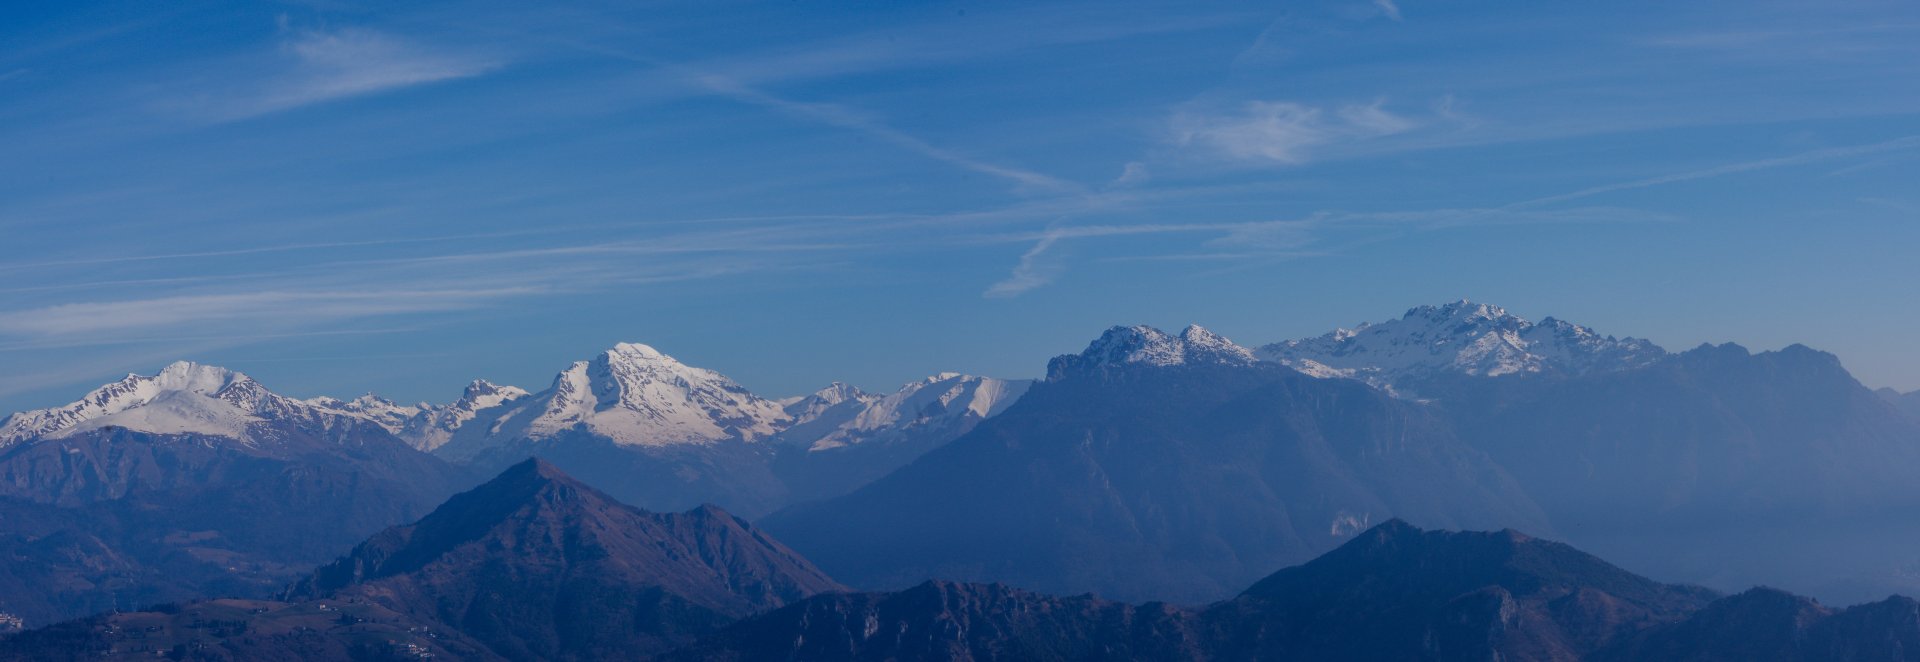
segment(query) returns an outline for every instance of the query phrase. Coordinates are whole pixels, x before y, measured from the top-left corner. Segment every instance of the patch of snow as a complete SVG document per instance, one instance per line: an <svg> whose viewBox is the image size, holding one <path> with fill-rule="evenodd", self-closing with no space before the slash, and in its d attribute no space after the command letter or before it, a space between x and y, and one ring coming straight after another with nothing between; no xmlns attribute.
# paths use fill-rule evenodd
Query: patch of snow
<svg viewBox="0 0 1920 662"><path fill-rule="evenodd" d="M247 427L262 419L221 400L186 391L165 391L140 406L84 420L70 427L45 435L46 439L59 439L112 426L156 434L198 434L248 440Z"/></svg>

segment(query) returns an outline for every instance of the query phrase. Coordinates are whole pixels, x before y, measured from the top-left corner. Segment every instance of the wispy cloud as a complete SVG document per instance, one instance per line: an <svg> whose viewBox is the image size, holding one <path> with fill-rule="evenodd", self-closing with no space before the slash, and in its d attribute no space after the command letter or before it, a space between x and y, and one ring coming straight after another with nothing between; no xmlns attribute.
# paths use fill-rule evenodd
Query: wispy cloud
<svg viewBox="0 0 1920 662"><path fill-rule="evenodd" d="M1380 11L1382 15L1394 21L1398 22L1403 20L1401 11L1397 4L1392 0L1374 0L1373 3Z"/></svg>
<svg viewBox="0 0 1920 662"><path fill-rule="evenodd" d="M238 120L325 102L480 75L498 67L501 62L490 56L442 51L382 32L355 28L326 31L283 29L278 67L248 73L257 78L251 85L205 93L186 106L219 121Z"/></svg>
<svg viewBox="0 0 1920 662"><path fill-rule="evenodd" d="M1000 236L1001 241L1034 241L1007 278L990 286L982 295L992 298L1011 298L1048 284L1065 271L1065 265L1041 259L1059 243L1070 240L1149 235L1198 235L1211 237L1199 245L1213 252L1156 254L1138 257L1144 260L1209 261L1285 258L1327 254L1311 248L1336 235L1359 236L1363 242L1375 241L1408 230L1436 230L1467 227L1509 225L1647 223L1678 221L1674 215L1618 207L1582 207L1565 209L1463 208L1377 212L1322 212L1295 219L1199 223L1062 226L1035 233Z"/></svg>
<svg viewBox="0 0 1920 662"><path fill-rule="evenodd" d="M146 254L7 263L0 263L0 271L65 266L91 265L220 257L230 257L268 253L303 252L325 249L366 247L468 240L542 233L546 231L532 230L500 233L473 233L458 235L394 238L354 241L315 242L254 246L223 250Z"/></svg>
<svg viewBox="0 0 1920 662"><path fill-rule="evenodd" d="M1082 189L1077 184L1035 171L989 162L930 142L895 128L873 114L842 104L793 100L769 93L748 83L746 78L714 71L703 66L669 61L624 50L573 43L577 48L658 68L689 83L699 91L774 110L796 118L858 132L937 161L1010 181L1024 189L1042 192L1070 192ZM840 66L825 66L826 71L790 70L787 65L780 65L778 75L765 71L753 71L754 78L826 76L841 73Z"/></svg>
<svg viewBox="0 0 1920 662"><path fill-rule="evenodd" d="M1819 149L1785 156L1734 163L1709 168L1596 186L1567 193L1521 201L1508 206L1512 208L1537 206L1569 201L1610 193L1713 178L1754 171L1802 165L1839 159L1920 148L1920 134L1869 144Z"/></svg>
<svg viewBox="0 0 1920 662"><path fill-rule="evenodd" d="M1249 101L1227 109L1189 107L1176 112L1170 121L1174 142L1183 148L1196 149L1237 161L1301 165L1315 158L1320 150L1337 144L1367 141L1410 131L1420 125L1416 120L1386 110L1383 100L1370 103L1323 107L1287 101Z"/></svg>
<svg viewBox="0 0 1920 662"><path fill-rule="evenodd" d="M1871 39L1886 36L1902 37L1905 33L1920 32L1920 23L1875 21L1867 24L1817 27L1801 25L1790 28L1766 27L1704 31L1658 35L1644 40L1649 45L1688 49L1743 50L1766 46L1776 46L1784 42L1802 42L1838 39L1849 40L1853 48L1873 48L1879 45ZM1826 41L1831 44L1840 42Z"/></svg>
<svg viewBox="0 0 1920 662"><path fill-rule="evenodd" d="M824 260L795 258L802 254L845 250L845 245L823 242L844 227L807 225L790 228L771 226L637 238L596 230L591 240L555 245L456 251L382 258L333 255L322 242L313 250L290 250L287 245L166 256L180 263L156 262L161 268L194 271L198 266L258 253L275 253L272 268L251 273L135 279L89 282L82 288L50 286L2 289L0 293L22 295L66 289L98 289L112 294L101 297L58 296L48 301L0 299L0 352L19 352L51 347L117 346L201 348L244 344L262 339L337 333L363 333L368 322L434 325L448 320L447 314L466 311L490 314L546 296L560 296L804 268ZM219 329L218 337L202 337L210 329Z"/></svg>
<svg viewBox="0 0 1920 662"><path fill-rule="evenodd" d="M887 71L974 62L1062 46L1077 46L1149 36L1214 29L1258 19L1260 12L1172 16L1131 16L1123 12L1087 12L1082 6L1037 4L973 14L965 21L934 21L904 29L895 28L800 44L789 48L735 55L692 63L691 68L715 73L748 85L782 84Z"/></svg>
<svg viewBox="0 0 1920 662"><path fill-rule="evenodd" d="M696 74L694 79L711 91L737 100L770 108L795 116L829 125L861 132L912 152L968 170L1005 179L1027 188L1056 192L1077 190L1079 185L1034 171L987 162L931 143L896 129L874 117L842 105L793 101L762 92L722 76L711 74Z"/></svg>
<svg viewBox="0 0 1920 662"><path fill-rule="evenodd" d="M1050 283L1061 270L1057 265L1041 263L1042 256L1065 235L1061 233L1050 233L1044 236L1021 256L1017 265L1007 278L990 286L982 295L988 298L1010 298Z"/></svg>
<svg viewBox="0 0 1920 662"><path fill-rule="evenodd" d="M73 303L12 312L0 319L0 333L37 339L128 330L147 332L208 324L274 322L278 325L324 321L333 322L395 314L443 311L469 308L484 300L529 294L536 290L523 288L472 290L319 291L259 292L186 296L174 296L101 302Z"/></svg>
<svg viewBox="0 0 1920 662"><path fill-rule="evenodd" d="M181 343L216 343L220 345L251 341L317 337L374 335L405 333L419 330L417 326L381 328L275 333L127 337L110 340L82 340L48 339L15 343L0 344L0 351L16 351L61 348L96 347L115 345L177 345Z"/></svg>

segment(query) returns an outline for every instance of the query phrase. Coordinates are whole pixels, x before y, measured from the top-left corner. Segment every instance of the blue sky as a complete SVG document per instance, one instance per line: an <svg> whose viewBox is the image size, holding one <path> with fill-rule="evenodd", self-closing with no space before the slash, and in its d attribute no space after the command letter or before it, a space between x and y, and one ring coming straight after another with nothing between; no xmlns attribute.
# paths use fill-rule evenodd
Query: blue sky
<svg viewBox="0 0 1920 662"><path fill-rule="evenodd" d="M1919 389L1920 107L1920 7L1910 2L1358 2L1331 3L679 3L638 8L556 3L15 3L0 12L0 386L0 411L59 404L106 380L184 358L242 369L281 392L449 400L474 376L541 389L563 365L623 340L645 342L776 396L838 380L881 389L941 370L1029 377L1115 323L1203 324L1246 344L1300 337L1464 296L1682 348L1712 340L1771 350L1797 341L1837 353L1868 385Z"/></svg>

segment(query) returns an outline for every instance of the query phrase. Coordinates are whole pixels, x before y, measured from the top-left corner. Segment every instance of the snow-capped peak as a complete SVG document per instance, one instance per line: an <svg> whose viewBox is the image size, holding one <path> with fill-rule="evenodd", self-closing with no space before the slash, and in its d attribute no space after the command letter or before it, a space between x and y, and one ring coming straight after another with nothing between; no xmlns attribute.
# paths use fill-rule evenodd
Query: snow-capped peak
<svg viewBox="0 0 1920 662"><path fill-rule="evenodd" d="M660 361L676 363L679 362L649 345L638 343L620 342L605 352L606 356L632 361Z"/></svg>
<svg viewBox="0 0 1920 662"><path fill-rule="evenodd" d="M823 394L858 394L854 397L843 397L833 405L811 409L802 414L796 413L794 424L780 435L782 441L817 451L874 443L884 444L929 429L941 429L954 437L980 421L998 414L1024 394L1033 383L1029 380L1005 380L967 375L954 372L943 372L902 386L899 390L883 396L865 393L838 383L804 398L798 402L824 402ZM796 412L790 404L788 412Z"/></svg>
<svg viewBox="0 0 1920 662"><path fill-rule="evenodd" d="M1408 378L1447 373L1494 377L1503 375L1551 372L1574 374L1632 368L1667 357L1666 351L1643 339L1604 337L1587 328L1548 317L1537 324L1514 315L1501 307L1462 299L1446 305L1413 307L1397 320L1363 324L1354 329L1339 329L1318 337L1282 342L1260 347L1259 356L1319 377L1350 377L1389 387Z"/></svg>
<svg viewBox="0 0 1920 662"><path fill-rule="evenodd" d="M1199 361L1219 363L1252 363L1255 357L1252 351L1235 343L1196 324L1190 325L1182 331L1179 338L1185 348L1184 355L1190 361Z"/></svg>
<svg viewBox="0 0 1920 662"><path fill-rule="evenodd" d="M1250 364L1255 360L1251 351L1197 325L1189 326L1176 337L1153 327L1140 325L1129 327L1116 326L1108 330L1077 357L1079 364L1093 366L1136 364L1167 366L1195 364Z"/></svg>
<svg viewBox="0 0 1920 662"><path fill-rule="evenodd" d="M516 387L496 385L485 380L475 380L466 386L460 398L446 405L436 406L423 403L412 407L412 413L396 425L387 428L396 435L419 450L430 451L446 443L463 426L484 411L529 395L527 391ZM375 420L386 427L391 419Z"/></svg>
<svg viewBox="0 0 1920 662"><path fill-rule="evenodd" d="M480 411L526 395L524 390L478 380L468 386L462 398L444 407L425 403L403 405L370 393L348 400L324 396L301 400L275 394L243 373L180 360L149 376L134 374L98 388L79 401L60 407L18 413L0 420L0 447L32 439L56 439L108 427L160 434L197 434L229 438L250 444L278 437L255 424L278 421L325 429L358 422L371 423L424 450L445 442L455 429Z"/></svg>
<svg viewBox="0 0 1920 662"><path fill-rule="evenodd" d="M16 413L0 421L0 447L36 438L56 438L110 426L164 434L208 434L245 440L247 425L260 419L261 414L283 411L297 403L266 390L246 375L223 368L179 360L151 376L133 374L92 391L80 400L61 407Z"/></svg>
<svg viewBox="0 0 1920 662"><path fill-rule="evenodd" d="M324 396L307 399L304 403L329 412L359 418L376 424L398 435L410 419L432 409L429 404L402 405L368 392L352 400L345 400Z"/></svg>
<svg viewBox="0 0 1920 662"><path fill-rule="evenodd" d="M462 398L454 403L453 407L477 408L482 409L496 405L506 400L528 395L527 391L518 387L497 385L483 379L473 380L464 390Z"/></svg>
<svg viewBox="0 0 1920 662"><path fill-rule="evenodd" d="M517 439L539 440L578 432L606 438L620 444L651 446L736 440L752 441L774 434L790 417L778 403L759 397L717 372L684 364L648 345L622 342L588 360L576 362L557 375L549 388L511 403L488 425L459 435L447 452L454 455L476 453L497 443Z"/></svg>
<svg viewBox="0 0 1920 662"><path fill-rule="evenodd" d="M824 415L830 410L848 405L863 405L881 397L868 393L854 386L836 381L825 387L807 395L782 399L776 402L782 406L784 411L797 422L814 420Z"/></svg>

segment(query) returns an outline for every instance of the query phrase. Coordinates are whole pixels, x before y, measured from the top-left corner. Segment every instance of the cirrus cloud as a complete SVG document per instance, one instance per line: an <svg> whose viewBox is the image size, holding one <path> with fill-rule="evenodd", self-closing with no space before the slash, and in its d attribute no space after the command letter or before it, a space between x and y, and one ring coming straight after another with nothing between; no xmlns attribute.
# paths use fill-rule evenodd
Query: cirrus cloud
<svg viewBox="0 0 1920 662"><path fill-rule="evenodd" d="M1408 132L1419 127L1419 122L1386 109L1383 101L1334 107L1323 107L1288 101L1261 101L1255 100L1224 109L1189 107L1175 113L1171 121L1174 142L1184 148L1200 150L1237 161L1300 165L1311 161L1324 149L1343 143L1366 141Z"/></svg>

